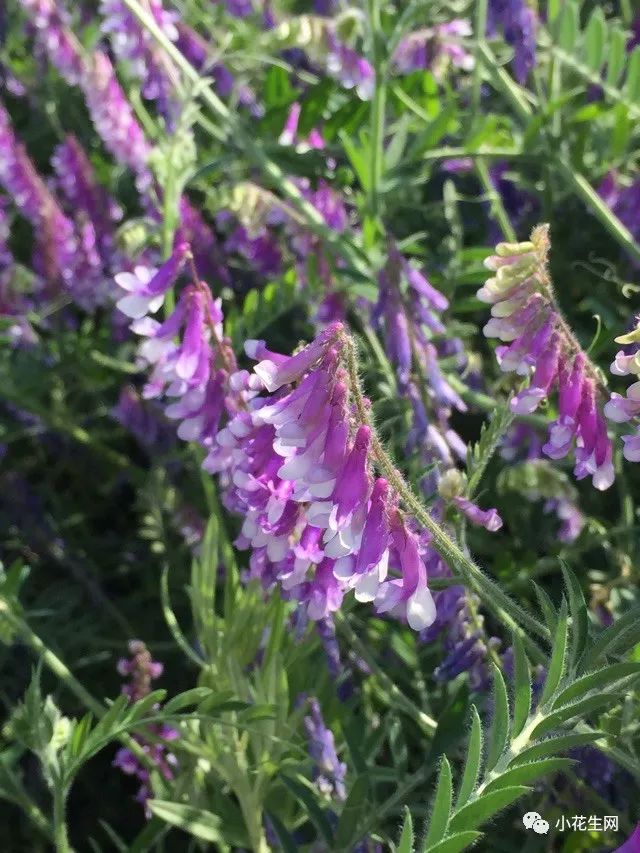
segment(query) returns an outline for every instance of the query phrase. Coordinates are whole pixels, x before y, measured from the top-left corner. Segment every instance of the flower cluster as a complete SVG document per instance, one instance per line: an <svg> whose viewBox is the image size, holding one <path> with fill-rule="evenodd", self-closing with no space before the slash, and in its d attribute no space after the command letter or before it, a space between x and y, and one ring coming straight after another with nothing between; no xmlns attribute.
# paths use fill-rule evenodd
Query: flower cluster
<svg viewBox="0 0 640 853"><path fill-rule="evenodd" d="M347 769L346 763L340 762L336 751L334 736L331 730L326 727L318 700L314 698L309 698L310 714L304 717L304 725L308 740L310 754L314 764L314 779L320 793L327 798L342 802L346 799L346 792L345 781Z"/></svg>
<svg viewBox="0 0 640 853"><path fill-rule="evenodd" d="M151 148L118 81L113 67L107 55L99 50L87 58L81 84L87 106L97 132L116 161L130 167L138 176L138 188L142 191L150 184L150 176L147 165Z"/></svg>
<svg viewBox="0 0 640 853"><path fill-rule="evenodd" d="M225 459L232 459L233 483L226 496L226 505L245 517L237 547L252 548L251 567L265 582L278 581L287 594L304 604L311 619L323 618L340 606L345 592L354 589L357 601L373 602L376 611L403 617L416 631L429 625L436 616L425 569L418 547L418 538L398 508L398 498L386 479L373 477L372 429L364 422L350 395L349 379L341 361L350 345L341 322L328 325L309 346L289 357L268 351L262 341L246 342L247 355L259 361L250 380L268 393L252 398L246 410L237 413L217 438L218 447L204 463L207 470L220 471Z"/></svg>
<svg viewBox="0 0 640 853"><path fill-rule="evenodd" d="M542 449L552 459L562 459L575 447L575 475L579 480L591 474L594 486L602 491L613 483L612 445L607 433L606 421L598 405L598 377L567 326L556 306L546 267L548 248L548 228L540 225L532 233L531 242L513 244L501 243L496 248L496 254L489 257L484 263L494 274L476 294L480 300L491 305L491 318L484 328L485 335L506 342L495 349L500 369L526 377L533 373L529 386L514 397L511 403L512 410L518 414L532 413L555 387L559 390L558 417L550 426L548 441Z"/></svg>
<svg viewBox="0 0 640 853"><path fill-rule="evenodd" d="M535 13L525 0L489 0L488 13L488 34L493 35L499 28L503 31L505 40L514 50L512 64L515 77L521 83L525 82L536 62L536 39L537 19Z"/></svg>
<svg viewBox="0 0 640 853"><path fill-rule="evenodd" d="M636 179L629 183L624 183L614 170L605 175L598 188L598 193L633 236L637 242L640 238L640 219L637 214L640 207L640 180Z"/></svg>
<svg viewBox="0 0 640 853"><path fill-rule="evenodd" d="M58 201L37 172L23 145L18 142L5 109L0 102L0 183L12 198L19 211L33 225L36 242L34 266L44 281L48 283L54 292L62 287L72 294L75 301L83 307L93 307L101 300L101 287L104 283L101 262L95 251L95 241L91 230L76 230L72 221L65 215Z"/></svg>
<svg viewBox="0 0 640 853"><path fill-rule="evenodd" d="M623 344L626 348L618 352L611 366L611 372L617 376L631 375L637 379L627 388L625 397L614 391L604 409L606 416L611 420L618 423L636 422L636 428L634 433L622 436L624 457L629 461L635 462L640 461L640 378L640 346L640 318L638 318L636 328L628 333L615 338L616 343Z"/></svg>
<svg viewBox="0 0 640 853"><path fill-rule="evenodd" d="M402 74L407 74L417 70L430 69L438 80L443 78L449 65L467 72L474 67L474 58L465 47L462 40L472 34L471 26L467 20L457 19L450 22L423 29L413 32L401 40L392 57L393 66Z"/></svg>
<svg viewBox="0 0 640 853"><path fill-rule="evenodd" d="M432 286L426 277L403 256L394 244L389 243L386 263L378 276L379 298L372 311L372 320L381 332L390 361L396 366L399 392L408 398L412 413L412 425L407 444L407 452L418 450L423 466L432 468L432 473L422 479L423 490L430 495L435 490L441 470L453 467L456 462L466 460L466 446L449 422L453 410L464 412L468 407L447 380L440 367L440 355L458 349L459 340L444 338L445 326L440 316L447 308L449 303L445 296ZM464 353L459 366L466 364Z"/></svg>
<svg viewBox="0 0 640 853"><path fill-rule="evenodd" d="M328 325L311 344L291 357L268 351L263 341L250 341L244 346L248 355L258 361L252 374L236 370L232 352L223 337L220 301L214 301L203 283L190 284L183 289L172 314L161 324L147 315L157 311L190 251L182 244L159 271L138 268L132 273L120 273L115 279L128 293L117 306L133 320L132 330L146 338L139 351L143 360L154 367L144 396L172 398L165 414L180 421L178 436L199 442L208 450L204 468L223 477L225 506L245 518L237 546L252 549L251 571L267 585L277 581L289 596L303 603L311 619L322 619L339 607L346 591L354 589L357 600L373 602L377 612L403 616L416 631L432 623L435 613L417 537L398 508L398 498L386 479L373 476L372 430L357 414L343 362L350 343L340 322ZM222 430L218 428L225 412L229 420ZM175 342L183 327L183 338Z"/></svg>
<svg viewBox="0 0 640 853"><path fill-rule="evenodd" d="M149 186L150 178L147 163L151 148L116 77L113 66L107 54L99 49L88 55L67 26L68 17L60 0L28 0L22 6L35 27L37 44L45 51L51 62L70 84L79 86L85 97L86 104L97 132L117 162L130 167L138 176L138 187L141 191Z"/></svg>
<svg viewBox="0 0 640 853"><path fill-rule="evenodd" d="M70 134L55 150L52 160L52 164L56 174L59 193L70 210L74 211L77 219L81 217L94 234L95 243L105 269L117 263L119 259L115 244L114 227L121 219L123 214L122 210L112 197L98 184L90 161L76 137Z"/></svg>
<svg viewBox="0 0 640 853"><path fill-rule="evenodd" d="M130 682L122 687L122 693L128 697L131 704L139 701L150 693L152 684L163 672L163 664L153 660L145 644L138 640L131 640L129 644L130 659L122 658L118 663L117 670L121 676L130 678ZM173 778L177 762L175 756L167 750L165 743L176 739L180 736L176 730L164 724L155 724L149 727L149 734L153 736L153 743L137 733L133 737L146 755L149 761L165 779L169 780ZM150 772L132 751L126 748L120 748L112 764L125 773L136 777L141 784L135 799L145 806L146 815L150 819L151 813L146 807L147 800L152 797Z"/></svg>
<svg viewBox="0 0 640 853"><path fill-rule="evenodd" d="M114 52L118 59L127 61L133 73L140 82L143 96L148 99L156 101L160 112L166 118L171 116L172 110L171 94L172 90L171 72L163 53L147 30L141 26L137 18L121 0L100 0L100 11L103 17L102 31L109 35ZM152 0L145 4L147 10L168 39L175 42L178 36L177 24L178 14L164 9L161 0Z"/></svg>
<svg viewBox="0 0 640 853"><path fill-rule="evenodd" d="M39 45L65 80L72 85L77 85L80 81L83 71L83 63L80 45L69 27L70 17L66 9L55 0L23 0L21 6L29 16L36 31Z"/></svg>

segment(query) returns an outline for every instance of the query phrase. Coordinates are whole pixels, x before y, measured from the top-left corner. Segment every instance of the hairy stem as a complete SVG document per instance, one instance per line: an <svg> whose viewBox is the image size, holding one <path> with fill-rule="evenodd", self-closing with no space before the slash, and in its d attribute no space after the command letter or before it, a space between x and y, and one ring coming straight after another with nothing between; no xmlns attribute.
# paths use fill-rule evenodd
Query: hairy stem
<svg viewBox="0 0 640 853"><path fill-rule="evenodd" d="M518 633L528 648L533 659L539 663L546 659L544 653L529 634L534 634L546 641L550 641L549 631L533 617L513 602L500 586L486 576L426 510L391 460L378 437L362 392L358 372L355 345L351 338L345 334L344 343L347 368L357 413L361 423L368 425L372 432L371 446L373 455L379 467L406 507L423 527L431 534L433 546L449 565L457 567L466 581L478 594L482 600L509 629Z"/></svg>

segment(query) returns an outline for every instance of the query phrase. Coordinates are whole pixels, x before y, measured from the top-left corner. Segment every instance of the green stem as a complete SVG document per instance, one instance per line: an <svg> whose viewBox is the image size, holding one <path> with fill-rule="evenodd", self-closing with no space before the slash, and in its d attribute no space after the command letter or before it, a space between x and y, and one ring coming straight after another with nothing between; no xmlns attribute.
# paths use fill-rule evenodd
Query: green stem
<svg viewBox="0 0 640 853"><path fill-rule="evenodd" d="M476 172L485 192L486 197L490 203L491 213L495 218L505 238L509 242L517 242L517 235L504 205L500 194L496 189L491 180L485 160L477 160L475 164Z"/></svg>
<svg viewBox="0 0 640 853"><path fill-rule="evenodd" d="M347 617L338 610L334 615L336 624L345 637L350 646L358 653L367 664L382 686L388 692L393 704L411 717L427 735L433 735L437 726L437 722L427 714L412 700L403 693L378 664L366 645L360 639L350 625Z"/></svg>
<svg viewBox="0 0 640 853"><path fill-rule="evenodd" d="M53 812L54 834L54 841L56 853L73 853L69 843L67 831L65 811L66 796L67 792L61 785L56 784L53 793Z"/></svg>
<svg viewBox="0 0 640 853"><path fill-rule="evenodd" d="M636 243L631 233L600 197L583 175L579 174L564 160L557 155L554 159L555 164L564 177L567 183L589 208L616 241L622 246L636 259L640 260L640 245Z"/></svg>
<svg viewBox="0 0 640 853"><path fill-rule="evenodd" d="M475 37L477 44L476 53L478 54L481 46L485 41L487 18L488 0L476 0L476 8L474 24ZM474 125L480 110L482 77L482 63L479 56L477 54L474 71L472 98L472 125Z"/></svg>
<svg viewBox="0 0 640 853"><path fill-rule="evenodd" d="M227 129L227 145L233 140L253 164L258 167L271 184L277 188L304 217L310 231L317 235L334 251L346 258L353 267L362 274L369 276L371 271L367 260L350 241L327 226L322 216L302 194L299 189L265 153L249 132L245 132L239 122L206 82L156 23L152 15L136 0L122 0L127 7L153 37L187 80L194 85L193 97L200 97L207 105L215 116Z"/></svg>
<svg viewBox="0 0 640 853"><path fill-rule="evenodd" d="M636 259L640 259L640 246L635 241L630 232L599 196L583 175L575 171L563 157L554 150L548 149L549 159L561 174L571 189L584 202L617 242L622 246ZM524 92L498 64L492 52L486 44L479 44L478 49L478 57L490 72L492 81L509 102L523 124L528 125L534 115Z"/></svg>
<svg viewBox="0 0 640 853"><path fill-rule="evenodd" d="M542 662L547 659L543 652L531 638L530 634L534 634L549 643L550 639L549 630L509 598L499 585L488 578L460 547L430 515L399 472L381 444L371 420L368 408L365 404L358 373L355 345L351 337L345 336L344 344L348 374L356 408L361 423L368 425L372 431L371 446L373 455L383 473L406 507L423 527L431 534L433 546L451 567L458 567L466 582L476 591L483 601L511 631L517 632L529 650L534 662Z"/></svg>
<svg viewBox="0 0 640 853"><path fill-rule="evenodd" d="M31 628L26 621L15 612L10 601L0 596L0 621L4 620L16 635L31 648L44 664L89 711L94 714L96 718L101 718L108 709L85 688L72 673L63 661L54 654ZM127 734L123 734L119 738L124 745L135 754L144 766L153 769L154 765L139 744Z"/></svg>
<svg viewBox="0 0 640 853"><path fill-rule="evenodd" d="M382 32L379 0L368 0L372 63L375 74L375 89L371 105L371 132L368 207L372 216L377 217L379 210L379 190L383 172L386 93L386 71L381 55L381 44Z"/></svg>

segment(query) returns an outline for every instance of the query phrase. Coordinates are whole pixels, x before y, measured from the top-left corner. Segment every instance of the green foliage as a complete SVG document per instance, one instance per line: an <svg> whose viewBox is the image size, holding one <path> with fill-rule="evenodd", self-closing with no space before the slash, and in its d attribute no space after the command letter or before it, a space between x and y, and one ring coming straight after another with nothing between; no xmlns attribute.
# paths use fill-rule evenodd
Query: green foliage
<svg viewBox="0 0 640 853"><path fill-rule="evenodd" d="M515 670L511 704L500 669L494 666L494 700L486 740L487 746L483 761L481 721L473 707L471 729L457 800L452 797L450 762L444 759L432 804L426 836L418 851L426 853L450 848L442 846L446 841L454 849L465 850L478 836L479 828L494 819L497 814L531 791L531 785L542 777L553 775L570 767L572 762L563 756L570 748L599 740L602 734L596 730L557 732L615 704L620 690L630 688L640 678L640 664L632 661L606 664L599 669L585 671L582 648L592 649L597 642L597 634L582 638L586 605L575 589L575 578L565 569L569 606L564 599L554 617L555 633L543 691L534 707L530 710L531 692L528 665L522 644L514 640Z"/></svg>

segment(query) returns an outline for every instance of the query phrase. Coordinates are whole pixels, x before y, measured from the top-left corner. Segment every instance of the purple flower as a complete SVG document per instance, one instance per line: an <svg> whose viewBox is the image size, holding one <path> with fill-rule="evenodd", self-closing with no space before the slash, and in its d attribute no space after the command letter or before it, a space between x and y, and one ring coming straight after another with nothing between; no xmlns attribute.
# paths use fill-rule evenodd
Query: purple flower
<svg viewBox="0 0 640 853"><path fill-rule="evenodd" d="M536 39L537 19L535 13L524 0L489 0L487 31L489 35L493 35L498 29L502 29L505 40L514 50L514 56L512 62L514 74L519 83L524 84L536 62Z"/></svg>
<svg viewBox="0 0 640 853"><path fill-rule="evenodd" d="M126 272L118 273L115 277L115 281L122 289L127 291L128 295L118 300L117 306L121 312L135 320L142 318L149 313L156 313L163 303L166 293L174 283L190 251L189 244L182 243L177 245L169 258L159 270L141 266L136 267L133 272Z"/></svg>
<svg viewBox="0 0 640 853"><path fill-rule="evenodd" d="M161 676L164 667L161 663L153 660L145 644L138 640L129 641L129 658L121 658L116 668L120 676L130 676L130 683L124 685L122 691L133 704L151 693L152 682ZM165 780L172 780L177 762L175 756L167 750L165 743L157 743L157 739L168 742L179 738L179 732L166 724L150 724L148 730L155 740L149 741L142 735L136 734L132 736ZM146 805L147 800L153 796L148 769L140 763L136 755L128 749L119 749L112 764L126 774L136 776L141 784L135 799L144 805L147 818L152 816Z"/></svg>
<svg viewBox="0 0 640 853"><path fill-rule="evenodd" d="M141 83L143 96L148 99L157 101L159 110L167 118L173 114L171 69L153 37L139 22L137 18L121 0L101 0L100 9L103 19L102 30L109 35L114 52L118 59L127 61L134 75ZM160 0L148 0L145 7L167 39L173 42L177 40L178 32L176 25L179 16L174 12L168 12L164 9Z"/></svg>
<svg viewBox="0 0 640 853"><path fill-rule="evenodd" d="M111 413L114 419L133 434L137 441L144 447L155 452L161 452L169 447L171 442L171 434L169 426L162 416L162 412L147 401L143 400L135 388L130 385L125 385L121 389L117 405L113 409Z"/></svg>
<svg viewBox="0 0 640 853"><path fill-rule="evenodd" d="M455 20L448 23L437 25L432 28L426 28L413 32L401 40L392 58L395 68L402 74L407 74L413 71L429 69L437 79L442 79L450 65L465 71L471 70L474 65L474 59L471 53L464 48L460 38L471 36L471 28L467 20Z"/></svg>
<svg viewBox="0 0 640 853"><path fill-rule="evenodd" d="M115 245L114 225L122 218L122 210L101 186L97 182L91 163L75 136L70 134L63 143L56 148L52 161L60 193L77 219L83 216L87 218L95 235L96 243L104 267L120 261Z"/></svg>
<svg viewBox="0 0 640 853"><path fill-rule="evenodd" d="M235 17L242 18L250 16L254 12L252 0L219 0L217 1L224 4L228 13Z"/></svg>
<svg viewBox="0 0 640 853"><path fill-rule="evenodd" d="M640 850L640 824L638 824L630 837L619 847L613 853L638 853Z"/></svg>
<svg viewBox="0 0 640 853"><path fill-rule="evenodd" d="M495 532L502 528L502 520L495 508L484 511L471 501L461 496L453 497L453 502L472 523L483 527L490 532Z"/></svg>
<svg viewBox="0 0 640 853"><path fill-rule="evenodd" d="M556 309L546 269L548 246L547 226L541 226L533 230L531 242L515 244L500 243L495 252L484 264L495 273L477 293L479 300L491 304L492 317L483 329L486 337L496 337L505 342L495 350L501 370L528 376L533 371L529 387L512 398L511 407L516 414L531 413L555 388L559 388L559 418L549 426L549 439L542 450L553 459L563 458L574 448L576 462L574 473L579 480L590 474L595 488L602 490L608 488L613 482L612 446L607 434L606 422L598 406L596 381L597 375L569 332Z"/></svg>
<svg viewBox="0 0 640 853"><path fill-rule="evenodd" d="M77 85L80 80L83 69L82 49L69 27L70 17L63 5L55 0L23 0L21 6L26 12L34 26L39 44L65 80L72 85Z"/></svg>
<svg viewBox="0 0 640 853"><path fill-rule="evenodd" d="M116 161L131 168L138 176L138 188L142 190L147 188L150 182L150 175L147 164L151 148L118 82L112 64L105 53L96 50L86 61L80 81L80 85L84 93L88 109L97 132Z"/></svg>
<svg viewBox="0 0 640 853"><path fill-rule="evenodd" d="M400 513L396 508L391 515L390 531L393 549L389 563L391 568L397 568L400 574L399 578L390 578L382 584L375 601L375 609L381 613L390 612L394 615L405 617L412 630L421 631L428 627L435 621L436 615L435 603L427 585L427 574L426 567L419 552L417 537L407 526Z"/></svg>
<svg viewBox="0 0 640 853"><path fill-rule="evenodd" d="M623 444L623 455L629 461L635 462L640 461L640 425L637 421L640 416L640 383L637 379L640 373L639 359L637 349L640 338L640 321L636 318L636 327L631 332L617 337L615 341L630 348L631 352L619 351L611 367L611 372L616 376L631 375L636 379L627 389L625 397L614 391L604 409L605 415L611 420L617 423L625 423L631 421L636 421L636 429L635 433L622 436Z"/></svg>
<svg viewBox="0 0 640 853"><path fill-rule="evenodd" d="M24 148L15 137L8 115L0 102L0 184L4 186L23 216L31 222L35 229L36 247L34 265L41 276L55 290L61 286L71 293L75 301L85 308L91 308L104 301L106 283L100 259L95 250L95 236L90 222L86 221L74 229L74 223L65 216L57 200L39 175Z"/></svg>
<svg viewBox="0 0 640 853"><path fill-rule="evenodd" d="M304 717L304 725L308 740L310 755L314 763L313 774L317 788L324 797L342 802L346 799L345 781L347 770L346 764L340 762L336 751L333 733L325 725L318 700L312 697L309 701L310 709L310 714Z"/></svg>
<svg viewBox="0 0 640 853"><path fill-rule="evenodd" d="M327 33L328 51L326 58L327 71L342 83L345 88L354 89L362 100L368 100L372 98L375 87L375 71L368 61L348 45L340 41L330 28Z"/></svg>

